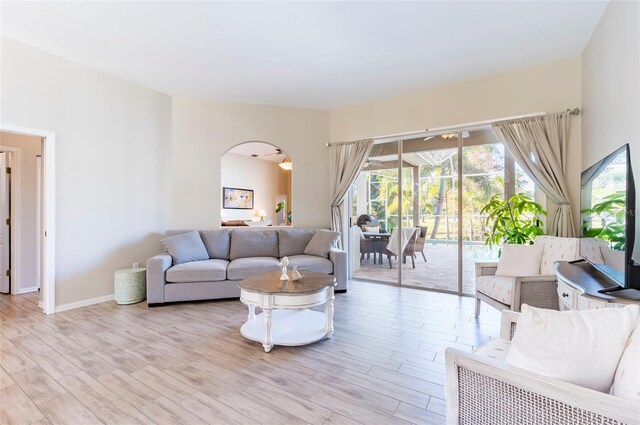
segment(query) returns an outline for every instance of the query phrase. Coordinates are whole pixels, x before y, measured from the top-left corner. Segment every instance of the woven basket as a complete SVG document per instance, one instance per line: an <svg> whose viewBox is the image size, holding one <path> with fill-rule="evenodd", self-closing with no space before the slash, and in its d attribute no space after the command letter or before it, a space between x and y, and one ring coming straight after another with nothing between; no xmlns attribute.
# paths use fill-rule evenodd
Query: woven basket
<svg viewBox="0 0 640 425"><path fill-rule="evenodd" d="M114 272L114 299L117 304L131 304L143 301L146 297L146 268L137 268L135 269L127 269L119 270Z"/></svg>

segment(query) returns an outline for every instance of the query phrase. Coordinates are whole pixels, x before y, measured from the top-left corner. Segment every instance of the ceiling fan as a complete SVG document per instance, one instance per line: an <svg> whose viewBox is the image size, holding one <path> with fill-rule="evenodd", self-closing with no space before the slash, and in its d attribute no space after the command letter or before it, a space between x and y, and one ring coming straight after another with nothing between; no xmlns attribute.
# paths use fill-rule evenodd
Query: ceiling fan
<svg viewBox="0 0 640 425"><path fill-rule="evenodd" d="M378 167L384 164L383 163L382 161L370 158L366 160L364 164L364 168L373 167Z"/></svg>
<svg viewBox="0 0 640 425"><path fill-rule="evenodd" d="M287 155L279 148L275 148L275 152L270 153L262 155L255 154L255 153L250 156L256 158L259 157L264 157L276 155Z"/></svg>

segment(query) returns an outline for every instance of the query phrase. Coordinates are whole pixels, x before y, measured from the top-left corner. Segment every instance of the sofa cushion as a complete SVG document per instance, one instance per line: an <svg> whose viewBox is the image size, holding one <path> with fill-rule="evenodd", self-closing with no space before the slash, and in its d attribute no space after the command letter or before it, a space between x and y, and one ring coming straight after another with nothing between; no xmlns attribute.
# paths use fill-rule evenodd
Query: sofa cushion
<svg viewBox="0 0 640 425"><path fill-rule="evenodd" d="M189 262L208 259L209 257L206 249L198 232L194 230L163 238L161 241L167 251L172 257L174 265Z"/></svg>
<svg viewBox="0 0 640 425"><path fill-rule="evenodd" d="M275 259L279 257L278 238L278 233L273 230L256 230L234 229L231 233L230 258L232 260L251 257L272 257Z"/></svg>
<svg viewBox="0 0 640 425"><path fill-rule="evenodd" d="M230 280L241 280L249 276L265 272L281 270L278 265L279 261L277 258L269 257L249 257L247 258L240 258L232 260L229 264L227 270L227 278Z"/></svg>
<svg viewBox="0 0 640 425"><path fill-rule="evenodd" d="M640 404L640 320L636 326L628 341L619 363L617 367L611 392L612 395L628 399Z"/></svg>
<svg viewBox="0 0 640 425"><path fill-rule="evenodd" d="M479 292L497 301L507 305L511 305L513 289L515 284L515 277L503 276L479 276L476 281L476 292Z"/></svg>
<svg viewBox="0 0 640 425"><path fill-rule="evenodd" d="M579 258L578 248L579 244L579 238L568 238L552 236L536 236L535 245L543 244L543 251L540 266L540 275L555 275L554 261L572 261Z"/></svg>
<svg viewBox="0 0 640 425"><path fill-rule="evenodd" d="M617 367L628 340L637 323L640 312L640 306L630 305L623 308L612 308L575 311L558 311L534 308L524 304L518 320L517 327L507 358L507 364L584 387L607 393L611 388Z"/></svg>
<svg viewBox="0 0 640 425"><path fill-rule="evenodd" d="M303 254L305 249L316 231L312 229L294 228L292 229L278 229L279 247L279 256L282 257Z"/></svg>
<svg viewBox="0 0 640 425"><path fill-rule="evenodd" d="M304 250L304 254L309 255L313 255L325 258L328 258L328 254L331 248L335 246L340 237L340 233L339 232L324 230L317 230L314 234Z"/></svg>
<svg viewBox="0 0 640 425"><path fill-rule="evenodd" d="M166 273L166 280L171 283L186 282L195 282L222 281L226 279L228 261L220 259L207 259L207 260L188 262L176 265L168 269Z"/></svg>
<svg viewBox="0 0 640 425"><path fill-rule="evenodd" d="M502 254L497 265L496 276L535 276L539 274L542 251L542 245L503 244L502 249Z"/></svg>
<svg viewBox="0 0 640 425"><path fill-rule="evenodd" d="M226 260L229 259L230 251L230 242L231 238L229 229L219 229L215 230L206 230L200 231L201 238L211 259L222 259Z"/></svg>
<svg viewBox="0 0 640 425"><path fill-rule="evenodd" d="M304 270L312 271L321 273L332 274L333 272L333 263L328 259L323 258L316 256L306 255L294 255L288 257L289 261L288 268L298 267L299 271L304 275Z"/></svg>

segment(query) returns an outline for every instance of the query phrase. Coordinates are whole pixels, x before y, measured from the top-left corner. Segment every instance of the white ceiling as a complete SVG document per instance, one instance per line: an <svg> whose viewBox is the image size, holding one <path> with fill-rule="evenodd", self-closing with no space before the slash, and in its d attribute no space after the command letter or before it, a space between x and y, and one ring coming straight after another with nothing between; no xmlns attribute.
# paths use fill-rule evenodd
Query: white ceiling
<svg viewBox="0 0 640 425"><path fill-rule="evenodd" d="M2 2L0 34L78 62L169 94L266 104L330 109L443 84L475 78L579 55L585 47L607 4L601 1L463 2L262 2Z"/></svg>
<svg viewBox="0 0 640 425"><path fill-rule="evenodd" d="M254 154L258 155L257 159L270 161L276 163L282 162L285 158L287 154L277 154L276 147L270 144L263 142L247 142L236 146L227 152L245 156L250 156Z"/></svg>

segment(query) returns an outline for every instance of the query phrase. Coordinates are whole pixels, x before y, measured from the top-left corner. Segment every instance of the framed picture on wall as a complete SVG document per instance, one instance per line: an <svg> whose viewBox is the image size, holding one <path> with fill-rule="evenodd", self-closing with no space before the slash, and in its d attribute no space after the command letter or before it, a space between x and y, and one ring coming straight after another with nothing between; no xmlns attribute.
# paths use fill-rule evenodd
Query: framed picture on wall
<svg viewBox="0 0 640 425"><path fill-rule="evenodd" d="M254 191L249 189L244 189L227 187L223 187L223 209L248 209L250 210L254 208Z"/></svg>

